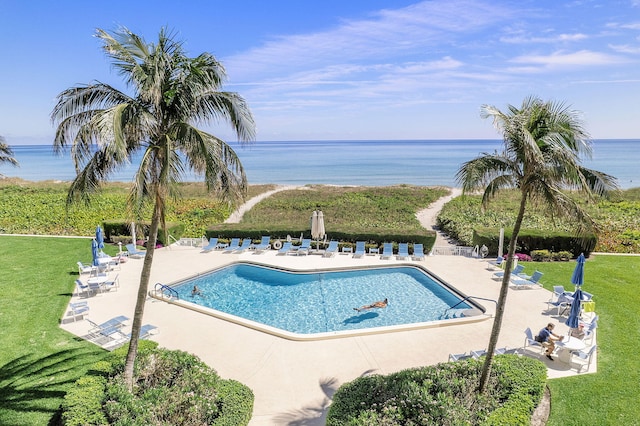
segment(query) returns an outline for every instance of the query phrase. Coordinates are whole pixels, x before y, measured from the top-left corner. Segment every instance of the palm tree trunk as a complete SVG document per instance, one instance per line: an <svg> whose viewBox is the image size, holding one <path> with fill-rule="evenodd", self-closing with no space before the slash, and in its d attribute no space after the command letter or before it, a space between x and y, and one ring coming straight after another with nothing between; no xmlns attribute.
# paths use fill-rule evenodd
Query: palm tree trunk
<svg viewBox="0 0 640 426"><path fill-rule="evenodd" d="M492 363L500 332L505 309L510 279L517 239L524 216L527 198L525 193L523 193L517 218L513 230L509 245L507 258L499 296L497 303L495 316L488 347L481 375L478 392L481 393L486 390L491 371Z"/></svg>
<svg viewBox="0 0 640 426"><path fill-rule="evenodd" d="M141 274L132 327L130 344L126 359L124 375L126 384L131 393L133 389L134 377L134 366L137 355L139 336L142 325L143 316L150 278L150 274L161 216L157 207L154 210L149 232L149 237L146 249L146 253Z"/></svg>

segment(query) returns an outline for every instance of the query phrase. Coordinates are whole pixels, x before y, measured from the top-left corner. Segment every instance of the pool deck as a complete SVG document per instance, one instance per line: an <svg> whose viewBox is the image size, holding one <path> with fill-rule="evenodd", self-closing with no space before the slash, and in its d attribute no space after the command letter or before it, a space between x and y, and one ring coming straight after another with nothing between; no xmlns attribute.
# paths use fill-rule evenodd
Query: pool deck
<svg viewBox="0 0 640 426"><path fill-rule="evenodd" d="M195 354L212 367L224 378L238 380L251 388L255 396L254 411L250 426L275 425L322 425L333 394L340 385L363 375L392 373L403 369L446 362L450 353L460 353L487 348L496 304L482 300L477 300L486 310L484 321L397 332L313 341L291 341L148 297L142 324L155 324L160 332L151 337L163 347L182 350ZM341 254L328 259L314 253L306 256L278 255L273 251L258 254L250 251L239 254L217 252L201 253L199 248L175 246L156 250L151 275L150 290L156 282L169 283L240 260L246 260L293 269L312 269L372 265L387 265L420 264L466 295L495 300L499 295L500 282L493 279L486 260L456 256L428 256L425 261L381 260L378 255L359 258ZM557 334L566 334L568 329L563 320L547 313L547 303L552 293L543 289L510 290L498 347L522 348L524 340L524 330L529 326L535 334L549 322L555 322ZM119 270L110 272L111 276L119 275L120 289L88 298L90 309L89 319L99 323L118 315L132 317L143 259L129 259ZM526 353L546 363L550 379L579 374L555 356L555 362L548 361L535 350ZM88 321L69 322L63 317L62 327L79 336L87 335L89 327ZM594 357L588 373L596 372L597 361Z"/></svg>

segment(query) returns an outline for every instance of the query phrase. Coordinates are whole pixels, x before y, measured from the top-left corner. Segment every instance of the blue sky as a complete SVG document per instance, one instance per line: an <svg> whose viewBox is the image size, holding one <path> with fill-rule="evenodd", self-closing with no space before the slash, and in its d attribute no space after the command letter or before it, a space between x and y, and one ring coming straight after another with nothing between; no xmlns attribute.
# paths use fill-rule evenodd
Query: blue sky
<svg viewBox="0 0 640 426"><path fill-rule="evenodd" d="M435 1L378 0L166 1L123 1L97 2L4 0L0 3L2 54L0 70L0 132L10 144L51 143L54 130L49 118L57 94L69 87L98 80L124 90L123 81L112 70L94 35L96 27L110 31L124 25L153 43L162 25L173 29L191 57L209 51L225 64L229 78L224 90L236 91L246 98L257 122L257 140L425 139L499 139L490 122L479 117L482 103L504 108L509 104L518 105L528 95L565 102L581 113L593 138L639 138L640 88L640 0L560 1L439 0ZM217 125L208 130L230 141L235 139L227 126Z"/></svg>

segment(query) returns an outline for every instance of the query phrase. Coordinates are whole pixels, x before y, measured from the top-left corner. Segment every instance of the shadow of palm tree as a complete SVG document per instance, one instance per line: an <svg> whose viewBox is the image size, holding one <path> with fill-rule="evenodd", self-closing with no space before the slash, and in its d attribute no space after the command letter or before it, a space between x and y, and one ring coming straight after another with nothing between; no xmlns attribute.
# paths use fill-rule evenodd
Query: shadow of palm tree
<svg viewBox="0 0 640 426"><path fill-rule="evenodd" d="M30 355L17 358L0 367L0 405L3 410L26 413L34 412L49 413L53 416L58 410L59 402L64 396L69 386L87 371L88 366L96 362L99 352L90 348L75 348L56 352L41 358ZM0 418L0 423L5 424L4 420Z"/></svg>
<svg viewBox="0 0 640 426"><path fill-rule="evenodd" d="M301 408L278 416L274 418L275 424L290 426L324 426L326 422L326 416L333 397L339 386L337 378L324 378L319 381L319 385L325 396L320 402L309 404ZM368 370L359 375L362 377L371 374L375 370Z"/></svg>

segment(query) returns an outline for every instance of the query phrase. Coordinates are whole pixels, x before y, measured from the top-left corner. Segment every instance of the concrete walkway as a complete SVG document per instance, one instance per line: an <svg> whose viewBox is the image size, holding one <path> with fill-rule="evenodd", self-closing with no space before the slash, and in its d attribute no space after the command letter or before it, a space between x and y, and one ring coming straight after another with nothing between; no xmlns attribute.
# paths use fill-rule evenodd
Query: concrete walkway
<svg viewBox="0 0 640 426"><path fill-rule="evenodd" d="M249 386L256 396L251 426L296 425L320 426L325 424L325 417L333 394L339 386L360 376L371 374L386 374L408 368L446 362L450 353L459 353L486 348L489 339L495 307L494 303L480 300L487 312L476 322L461 323L455 320L413 330L312 341L292 341L158 300L148 298L143 323L158 325L159 333L151 338L165 348L182 350L195 354L212 367L223 377L237 380ZM278 256L276 252L231 254L218 251L203 253L197 248L172 246L156 250L151 277L151 287L158 282L168 284L240 260L246 260L298 270L312 270L353 266L419 264L467 295L496 300L499 292L500 284L487 269L487 261L456 256L430 256L423 262L383 260L378 256L353 257L339 254L330 259L318 255L298 256ZM557 324L556 331L563 334L569 331L561 319L547 313L547 302L552 295L546 289L510 290L499 345L517 349L523 346L525 328L530 327L535 333L550 321ZM118 315L133 317L137 289L143 261L139 259L129 259L117 272L121 285L119 290L89 298L90 319L99 323ZM540 356L539 351L523 351L546 363L550 377L561 377L578 374L569 365L558 360L551 362ZM70 322L63 317L63 328L79 336L87 335L89 324L85 321ZM589 372L596 372L595 359Z"/></svg>

